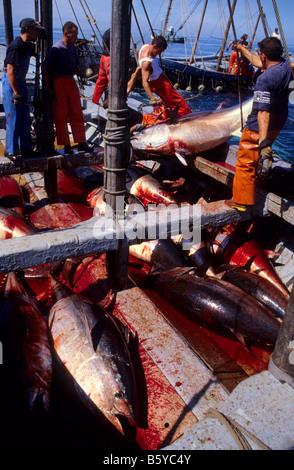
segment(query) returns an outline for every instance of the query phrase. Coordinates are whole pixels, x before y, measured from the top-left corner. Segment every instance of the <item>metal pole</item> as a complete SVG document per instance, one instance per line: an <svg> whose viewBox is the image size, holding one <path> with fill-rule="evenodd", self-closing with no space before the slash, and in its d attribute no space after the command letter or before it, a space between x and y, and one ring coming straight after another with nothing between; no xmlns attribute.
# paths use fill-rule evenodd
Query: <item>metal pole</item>
<svg viewBox="0 0 294 470"><path fill-rule="evenodd" d="M44 45L42 53L43 57L44 58L51 47L52 47L53 43L53 25L52 4L52 0L40 0L41 20L42 25L45 27L45 30L47 38L44 41Z"/></svg>
<svg viewBox="0 0 294 470"><path fill-rule="evenodd" d="M286 311L275 346L274 352L271 357L268 369L275 377L284 382L288 383L294 387L294 290L292 290Z"/></svg>
<svg viewBox="0 0 294 470"><path fill-rule="evenodd" d="M13 38L13 28L12 13L11 0L3 0L4 17L5 29L6 45L8 48L8 45L12 42Z"/></svg>
<svg viewBox="0 0 294 470"><path fill-rule="evenodd" d="M113 218L114 224L118 228L119 221L124 219L125 200L127 195L126 186L126 170L129 163L130 151L127 101L127 89L130 48L131 22L131 12L132 0L112 0L111 36L110 45L110 67L109 100L108 118L105 137L105 164L104 171L105 175L104 186L106 205L109 211L108 216ZM117 250L106 253L106 259L109 276L114 280L119 289L123 289L127 286L128 278L128 263L129 253L127 241L122 232L122 236L117 243Z"/></svg>
<svg viewBox="0 0 294 470"><path fill-rule="evenodd" d="M41 146L42 154L46 156L51 156L54 152L54 132L53 123L52 100L52 96L45 91L45 87L43 85L42 101L43 115L41 125L41 134L42 142ZM53 25L52 4L52 0L40 0L41 22L45 29L46 35L46 39L42 41L42 58L44 58L53 44ZM44 180L46 191L51 202L53 203L58 202L57 171L55 168L50 169L50 158L48 161L48 170L44 171Z"/></svg>
<svg viewBox="0 0 294 470"><path fill-rule="evenodd" d="M39 0L35 0L34 2L35 6L35 19L38 23L39 19Z"/></svg>

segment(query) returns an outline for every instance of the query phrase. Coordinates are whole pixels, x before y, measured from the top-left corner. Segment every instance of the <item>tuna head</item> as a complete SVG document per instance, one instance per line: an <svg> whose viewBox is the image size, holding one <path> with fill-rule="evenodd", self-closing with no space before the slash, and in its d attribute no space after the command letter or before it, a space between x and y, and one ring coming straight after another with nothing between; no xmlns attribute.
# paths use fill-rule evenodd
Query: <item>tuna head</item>
<svg viewBox="0 0 294 470"><path fill-rule="evenodd" d="M174 153L170 151L171 141L170 142L171 132L170 127L165 123L160 123L150 127L134 135L131 139L131 144L134 151L154 153L157 154L170 154Z"/></svg>
<svg viewBox="0 0 294 470"><path fill-rule="evenodd" d="M103 311L96 305L69 290L53 280L52 285L52 301L53 305L50 311L49 320L50 329L54 344L54 348L58 356L72 376L76 389L86 406L95 414L101 417L101 415L119 431L123 434L123 429L120 417L126 418L136 423L136 386L131 358L127 342L115 320Z"/></svg>

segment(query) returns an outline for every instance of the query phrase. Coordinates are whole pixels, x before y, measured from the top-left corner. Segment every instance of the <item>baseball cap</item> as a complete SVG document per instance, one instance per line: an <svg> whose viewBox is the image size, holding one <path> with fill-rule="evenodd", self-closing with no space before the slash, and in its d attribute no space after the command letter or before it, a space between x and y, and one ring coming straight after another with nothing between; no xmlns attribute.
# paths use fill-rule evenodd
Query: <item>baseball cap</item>
<svg viewBox="0 0 294 470"><path fill-rule="evenodd" d="M36 21L32 18L25 18L20 21L19 26L22 28L26 27L30 27L39 29L43 31L45 30L45 28L36 23Z"/></svg>

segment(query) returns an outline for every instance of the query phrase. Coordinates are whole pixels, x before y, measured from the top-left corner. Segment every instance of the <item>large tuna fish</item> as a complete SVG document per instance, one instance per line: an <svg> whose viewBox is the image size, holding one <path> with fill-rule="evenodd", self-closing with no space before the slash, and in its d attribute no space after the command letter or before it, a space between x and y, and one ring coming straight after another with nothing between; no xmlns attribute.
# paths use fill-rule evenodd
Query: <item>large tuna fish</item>
<svg viewBox="0 0 294 470"><path fill-rule="evenodd" d="M101 415L118 430L123 433L122 426L119 417L124 417L136 422L136 385L132 363L127 342L115 320L103 311L96 305L69 290L51 278L52 294L52 306L49 316L49 325L54 344L54 348L59 358L73 377L78 392L86 404L94 412Z"/></svg>
<svg viewBox="0 0 294 470"><path fill-rule="evenodd" d="M11 209L23 216L25 215L25 204L22 189L15 179L9 176L4 176L0 178L0 205L6 208Z"/></svg>
<svg viewBox="0 0 294 470"><path fill-rule="evenodd" d="M223 270L219 274L221 279L235 285L249 294L261 303L278 318L282 319L284 318L288 302L290 296L282 293L280 289L276 287L273 283L255 273L249 272L244 268L235 266L223 266L219 269Z"/></svg>
<svg viewBox="0 0 294 470"><path fill-rule="evenodd" d="M4 346L4 359L7 349L10 359L15 362L21 374L25 388L29 407L31 409L37 404L43 403L45 411L49 409L51 391L52 373L52 360L48 335L47 325L42 315L19 281L14 273L9 273L7 279L4 292L2 298L2 305L0 314L1 336L1 340Z"/></svg>
<svg viewBox="0 0 294 470"><path fill-rule="evenodd" d="M162 273L154 277L153 286L163 297L183 314L202 327L215 333L233 339L238 340L249 349L253 345L272 350L276 341L281 323L258 302L237 287L222 280L214 278L200 278L196 276L191 268L177 268Z"/></svg>
<svg viewBox="0 0 294 470"><path fill-rule="evenodd" d="M182 235L175 237L175 242L182 250L187 259L190 266L194 266L198 268L196 273L201 277L206 275L209 276L216 276L216 271L214 265L214 256L210 252L208 246L208 242L203 238L198 242L194 244L188 249L183 249L184 245L188 241L183 239Z"/></svg>
<svg viewBox="0 0 294 470"><path fill-rule="evenodd" d="M184 163L183 157L202 153L212 149L223 143L233 135L240 133L241 125L241 118L240 105L229 108L216 111L212 113L193 113L180 118L177 124L159 123L142 131L131 138L131 144L134 151L144 152L145 154L166 155L177 155L180 160ZM242 109L244 123L252 108L253 99L250 99L243 103Z"/></svg>
<svg viewBox="0 0 294 470"><path fill-rule="evenodd" d="M106 202L104 196L104 191L103 187L93 189L87 197L87 201L90 206L94 208L93 214L95 216L99 215L104 216L107 214L107 207ZM145 211L145 207L139 199L134 196L129 194L127 198L127 204L125 204L123 200L122 207L124 204L126 217L134 215L134 213L140 213Z"/></svg>
<svg viewBox="0 0 294 470"><path fill-rule="evenodd" d="M153 240L130 246L129 249L129 253L135 257L154 266L154 268L159 269L169 269L181 266L182 267L188 267L189 263L181 251L171 239L164 240Z"/></svg>
<svg viewBox="0 0 294 470"><path fill-rule="evenodd" d="M32 224L19 214L13 210L0 207L0 240L2 240L37 233L37 231Z"/></svg>
<svg viewBox="0 0 294 470"><path fill-rule="evenodd" d="M26 220L23 216L11 209L7 209L0 206L0 240L31 235L39 232L28 220ZM50 272L55 270L60 264L60 262L53 262L42 266L34 267L26 269L25 272L26 276L33 277L39 277L48 276Z"/></svg>
<svg viewBox="0 0 294 470"><path fill-rule="evenodd" d="M166 205L174 204L178 204L172 192L164 189L163 184L149 173L144 170L137 167L128 167L127 173L126 186L130 194L137 197L146 207L149 203Z"/></svg>
<svg viewBox="0 0 294 470"><path fill-rule="evenodd" d="M288 296L289 293L285 285L284 285L276 272L274 267L268 256L267 251L246 233L236 229L232 226L227 226L217 232L217 235L213 234L211 242L211 251L221 259L223 263L243 267L245 267L252 272L256 273L274 284L284 295Z"/></svg>

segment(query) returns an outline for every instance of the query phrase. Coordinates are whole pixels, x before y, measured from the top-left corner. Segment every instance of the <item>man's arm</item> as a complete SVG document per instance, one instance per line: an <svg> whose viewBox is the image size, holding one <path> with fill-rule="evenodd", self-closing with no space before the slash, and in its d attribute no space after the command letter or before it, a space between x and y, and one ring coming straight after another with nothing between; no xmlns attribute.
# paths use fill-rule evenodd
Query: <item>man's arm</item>
<svg viewBox="0 0 294 470"><path fill-rule="evenodd" d="M127 96L128 96L130 92L134 89L137 79L138 80L141 75L141 68L138 66L135 71L130 78L127 85Z"/></svg>
<svg viewBox="0 0 294 470"><path fill-rule="evenodd" d="M253 53L249 50L248 50L246 46L244 46L241 44L237 44L237 49L240 50L243 55L249 60L252 65L258 68L263 69L264 67L261 60L259 55Z"/></svg>
<svg viewBox="0 0 294 470"><path fill-rule="evenodd" d="M142 63L142 84L151 101L158 102L160 101L161 103L161 100L156 99L152 91L148 81L150 75L151 63L146 61Z"/></svg>
<svg viewBox="0 0 294 470"><path fill-rule="evenodd" d="M16 78L15 73L16 66L11 64L8 64L7 67L7 74L10 85L13 91L16 95L20 95L20 92L18 87Z"/></svg>
<svg viewBox="0 0 294 470"><path fill-rule="evenodd" d="M257 116L259 129L259 142L261 142L266 139L267 139L269 126L270 118L270 113L267 111L259 111Z"/></svg>

